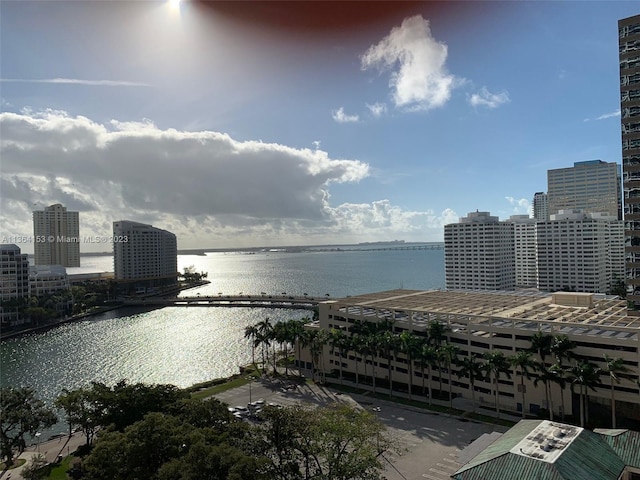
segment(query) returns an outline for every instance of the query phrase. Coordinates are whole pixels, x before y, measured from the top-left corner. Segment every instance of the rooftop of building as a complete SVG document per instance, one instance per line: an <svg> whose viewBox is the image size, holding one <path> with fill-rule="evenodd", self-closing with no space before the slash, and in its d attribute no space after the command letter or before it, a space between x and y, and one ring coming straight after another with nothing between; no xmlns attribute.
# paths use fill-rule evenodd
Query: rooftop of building
<svg viewBox="0 0 640 480"><path fill-rule="evenodd" d="M428 291L401 289L360 295L331 301L331 309L354 313L360 308L367 314L374 312L379 316L385 316L387 312L414 312L414 322L420 313L445 317L452 315L461 316L488 317L493 324L504 322L515 324L520 328L551 322L563 324L581 333L587 333L590 327L612 327L610 335L600 329L600 335L609 336L614 335L616 331L640 330L640 317L627 316L627 302L616 297L602 294L567 292L546 293L535 290L501 291L467 290L434 290Z"/></svg>
<svg viewBox="0 0 640 480"><path fill-rule="evenodd" d="M627 465L636 468L640 467L637 443L640 438L640 433L627 430L605 431L592 432L578 427L545 420L523 420L498 438L478 439L485 442L478 453L451 477L460 480L490 479L496 480L518 478L524 479L557 480L576 478L588 478L592 480L617 480ZM468 448L477 451L478 447L473 442Z"/></svg>

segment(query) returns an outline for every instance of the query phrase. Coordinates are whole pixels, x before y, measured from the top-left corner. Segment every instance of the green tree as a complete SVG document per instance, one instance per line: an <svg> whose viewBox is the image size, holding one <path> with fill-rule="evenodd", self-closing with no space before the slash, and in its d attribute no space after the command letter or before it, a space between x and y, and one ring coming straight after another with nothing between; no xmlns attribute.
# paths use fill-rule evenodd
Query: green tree
<svg viewBox="0 0 640 480"><path fill-rule="evenodd" d="M622 378L632 378L628 374L629 368L625 366L622 358L614 358L610 357L606 354L604 354L604 367L601 372L609 376L611 392L611 404L612 428L616 429L616 405L614 383L619 384Z"/></svg>
<svg viewBox="0 0 640 480"><path fill-rule="evenodd" d="M450 408L453 408L452 401L453 401L452 386L452 366L457 364L458 360L459 348L449 342L439 347L438 354L445 366L447 370L448 376L448 390L449 402Z"/></svg>
<svg viewBox="0 0 640 480"><path fill-rule="evenodd" d="M404 354L407 359L408 371L408 390L409 398L411 401L412 395L413 376L414 358L418 354L421 347L419 337L409 331L404 330L399 336L399 343L400 351Z"/></svg>
<svg viewBox="0 0 640 480"><path fill-rule="evenodd" d="M329 333L329 343L331 347L331 354L333 354L337 349L339 356L338 364L339 368L339 379L341 385L343 382L343 373L342 362L345 355L349 348L350 343L349 338L344 331L333 328Z"/></svg>
<svg viewBox="0 0 640 480"><path fill-rule="evenodd" d="M545 396L550 415L550 419L553 420L553 410L552 401L550 393L550 383L555 376L548 370L548 366L546 362L546 357L551 354L554 340L553 335L547 334L540 330L531 337L531 345L529 350L538 354L540 361L536 363L536 369L538 373L534 383L537 387L538 382L542 381L545 387Z"/></svg>
<svg viewBox="0 0 640 480"><path fill-rule="evenodd" d="M573 351L576 347L576 343L569 339L567 335L554 335L550 350L555 358L557 366L555 367L556 377L555 382L560 386L562 418L564 419L565 406L564 397L564 391L566 383L565 375L566 371L565 367L564 360L569 360L577 357Z"/></svg>
<svg viewBox="0 0 640 480"><path fill-rule="evenodd" d="M588 389L595 391L595 388L601 384L600 379L600 370L595 364L588 362L581 362L570 368L570 377L569 377L572 387L577 386L579 387L580 404L580 421L581 427L584 427L586 422L588 422Z"/></svg>
<svg viewBox="0 0 640 480"><path fill-rule="evenodd" d="M270 478L286 480L311 479L356 480L382 479L383 466L381 458L388 449L392 447L392 443L383 425L369 412L342 405L323 408L308 408L299 406L282 409L265 409L265 422L257 428L258 438L256 445L260 446L259 454L268 459L269 467L267 473Z"/></svg>
<svg viewBox="0 0 640 480"><path fill-rule="evenodd" d="M97 429L103 422L104 409L98 400L94 389L80 388L71 391L67 389L63 389L62 393L58 396L55 402L56 407L64 410L69 426L70 434L73 427L78 427L82 430L86 437L86 445L90 445L92 442Z"/></svg>
<svg viewBox="0 0 640 480"><path fill-rule="evenodd" d="M418 363L421 369L422 381L422 385L423 393L425 390L425 367L427 368L429 380L428 383L428 401L429 405L432 405L432 367L436 362L438 355L437 347L429 345L428 343L423 343L420 351L418 354Z"/></svg>
<svg viewBox="0 0 640 480"><path fill-rule="evenodd" d="M530 379L531 377L531 372L536 366L536 362L533 360L531 351L519 350L516 354L509 358L509 361L516 371L516 374L520 375L520 389L522 397L522 418L525 418L526 414L526 408L525 395L526 387L524 382L525 378Z"/></svg>
<svg viewBox="0 0 640 480"><path fill-rule="evenodd" d="M475 381L484 379L483 364L476 356L470 355L461 360L459 364L460 367L458 373L458 377L467 377L469 380L469 384L472 396L473 413L476 409L475 392Z"/></svg>
<svg viewBox="0 0 640 480"><path fill-rule="evenodd" d="M256 339L258 336L258 328L254 325L249 325L245 327L244 334L244 338L249 340L252 348L252 364L255 368L255 350L258 345L256 345Z"/></svg>
<svg viewBox="0 0 640 480"><path fill-rule="evenodd" d="M483 356L485 360L484 367L485 374L487 378L493 377L491 380L494 386L495 404L497 418L500 418L499 401L499 381L501 374L505 374L510 379L510 365L508 360L502 352L493 350L486 353Z"/></svg>
<svg viewBox="0 0 640 480"><path fill-rule="evenodd" d="M128 426L123 432L117 431L106 431L101 433L91 453L83 463L86 477L95 480L122 480L155 479L160 468L166 463L180 456L190 445L190 437L194 432L194 428L172 416L161 413L156 412L147 414L144 418Z"/></svg>
<svg viewBox="0 0 640 480"><path fill-rule="evenodd" d="M43 401L36 397L35 391L29 387L2 387L0 391L0 451L8 466L13 465L13 455L14 449L18 449L18 454L22 453L26 447L25 435L34 436L39 430L50 427L56 423L57 418L54 412L45 405Z"/></svg>

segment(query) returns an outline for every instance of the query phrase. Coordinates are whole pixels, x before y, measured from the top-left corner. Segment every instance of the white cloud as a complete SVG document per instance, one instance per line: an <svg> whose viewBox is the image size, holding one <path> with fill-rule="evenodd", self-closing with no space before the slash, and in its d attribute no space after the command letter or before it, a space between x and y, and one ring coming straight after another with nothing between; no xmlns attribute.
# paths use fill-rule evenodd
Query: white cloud
<svg viewBox="0 0 640 480"><path fill-rule="evenodd" d="M510 102L509 93L505 91L497 94L490 93L486 87L482 87L481 91L471 95L468 100L471 105L475 107L480 106L484 106L490 108L496 108L499 106Z"/></svg>
<svg viewBox="0 0 640 480"><path fill-rule="evenodd" d="M584 119L584 122L587 122L593 120L595 121L602 120L615 117L619 117L621 115L621 111L622 110L618 109L616 111L604 114L597 117L593 119L589 119L589 118Z"/></svg>
<svg viewBox="0 0 640 480"><path fill-rule="evenodd" d="M386 104L377 102L373 104L366 104L367 107L370 111L373 116L377 118L379 117L386 112L387 109Z"/></svg>
<svg viewBox="0 0 640 480"><path fill-rule="evenodd" d="M338 109L332 112L333 119L339 123L354 123L359 121L359 115L349 115L345 114L343 106Z"/></svg>
<svg viewBox="0 0 640 480"><path fill-rule="evenodd" d="M389 83L392 90L395 106L412 110L426 110L443 106L450 98L452 89L463 81L448 73L445 64L447 57L447 46L433 38L428 20L419 15L404 19L401 25L392 29L390 33L377 44L370 47L361 58L361 68L365 70L375 67L385 70L393 69Z"/></svg>
<svg viewBox="0 0 640 480"><path fill-rule="evenodd" d="M81 235L109 235L113 221L127 219L150 223L177 233L180 248L326 243L397 239L442 241L442 226L454 215L447 211L437 214L430 210L420 212L404 210L385 200L364 204L331 205L329 189L333 183L359 182L370 175L370 166L357 160L332 158L315 143L314 149L298 149L279 144L256 141L236 141L227 134L209 131L188 132L173 129L161 130L149 120L141 122L113 121L102 124L81 116L73 117L61 111L48 110L42 112L0 113L2 172L0 176L2 199L0 219L4 235L30 235L32 231L31 210L60 202L72 210L80 212Z"/></svg>
<svg viewBox="0 0 640 480"><path fill-rule="evenodd" d="M531 203L528 199L524 198L517 199L511 196L506 196L505 198L513 208L513 212L516 214L530 214L531 208L532 208Z"/></svg>
<svg viewBox="0 0 640 480"><path fill-rule="evenodd" d="M90 80L82 79L62 78L40 79L10 79L2 78L0 82L25 83L37 83L60 84L71 84L93 86L115 86L138 87L148 87L152 85L146 83L126 81L110 80Z"/></svg>

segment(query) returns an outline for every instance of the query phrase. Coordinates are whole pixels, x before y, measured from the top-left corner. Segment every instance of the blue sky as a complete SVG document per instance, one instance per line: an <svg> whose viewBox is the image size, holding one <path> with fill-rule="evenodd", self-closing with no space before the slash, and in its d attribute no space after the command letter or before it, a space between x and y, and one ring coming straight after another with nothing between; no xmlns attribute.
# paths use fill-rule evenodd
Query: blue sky
<svg viewBox="0 0 640 480"><path fill-rule="evenodd" d="M345 7L336 2L240 2L236 4L175 2L0 2L1 42L1 236L32 235L31 210L58 202L80 212L82 236L110 235L112 221L129 218L176 232L180 248L346 243L399 239L410 241L443 241L443 225L479 208L501 218L528 212L533 193L546 190L546 170L592 159L620 162L620 136L617 20L640 13L635 2L412 2L398 5L362 2ZM87 243L80 251L97 249Z"/></svg>

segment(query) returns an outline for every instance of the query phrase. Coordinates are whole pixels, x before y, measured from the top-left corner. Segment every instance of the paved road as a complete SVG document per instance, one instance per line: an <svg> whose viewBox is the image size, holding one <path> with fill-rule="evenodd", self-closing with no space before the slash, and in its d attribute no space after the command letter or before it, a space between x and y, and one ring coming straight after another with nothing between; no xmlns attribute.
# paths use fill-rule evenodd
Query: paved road
<svg viewBox="0 0 640 480"><path fill-rule="evenodd" d="M459 452L471 442L483 434L497 430L503 432L507 430L503 427L488 425L442 414L434 413L386 401L381 401L361 395L339 393L324 387L305 384L295 388L284 390L283 387L290 382L268 379L260 379L246 385L215 395L218 399L232 406L245 405L251 400L263 399L267 402L275 402L284 406L303 403L319 405L325 405L335 401L356 405L375 413L386 426L399 445L399 452L384 455L388 461L385 475L388 480L449 480L450 476L461 466L457 461Z"/></svg>

